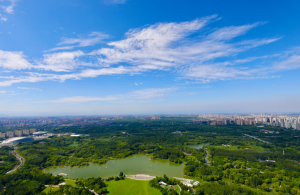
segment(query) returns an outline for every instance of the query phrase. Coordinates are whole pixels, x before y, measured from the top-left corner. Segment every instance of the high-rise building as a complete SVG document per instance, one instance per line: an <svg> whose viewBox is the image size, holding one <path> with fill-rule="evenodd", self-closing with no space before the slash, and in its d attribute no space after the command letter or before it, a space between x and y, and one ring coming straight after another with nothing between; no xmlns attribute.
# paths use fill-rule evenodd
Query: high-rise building
<svg viewBox="0 0 300 195"><path fill-rule="evenodd" d="M15 133L16 136L23 136L23 131L16 130Z"/></svg>
<svg viewBox="0 0 300 195"><path fill-rule="evenodd" d="M298 122L296 126L296 129L299 130L300 130L300 123Z"/></svg>
<svg viewBox="0 0 300 195"><path fill-rule="evenodd" d="M224 125L229 125L230 124L230 120L224 120Z"/></svg>
<svg viewBox="0 0 300 195"><path fill-rule="evenodd" d="M3 138L7 138L7 134L5 133L0 133L0 137Z"/></svg>
<svg viewBox="0 0 300 195"><path fill-rule="evenodd" d="M36 131L36 129L32 128L30 130L30 134L37 132Z"/></svg>
<svg viewBox="0 0 300 195"><path fill-rule="evenodd" d="M14 137L15 136L15 132L8 131L7 133L6 131L7 137Z"/></svg>
<svg viewBox="0 0 300 195"><path fill-rule="evenodd" d="M223 121L217 121L217 125L223 125Z"/></svg>
<svg viewBox="0 0 300 195"><path fill-rule="evenodd" d="M30 134L30 130L23 130L23 134L29 135Z"/></svg>
<svg viewBox="0 0 300 195"><path fill-rule="evenodd" d="M217 124L216 121L212 121L211 120L210 125L216 125Z"/></svg>

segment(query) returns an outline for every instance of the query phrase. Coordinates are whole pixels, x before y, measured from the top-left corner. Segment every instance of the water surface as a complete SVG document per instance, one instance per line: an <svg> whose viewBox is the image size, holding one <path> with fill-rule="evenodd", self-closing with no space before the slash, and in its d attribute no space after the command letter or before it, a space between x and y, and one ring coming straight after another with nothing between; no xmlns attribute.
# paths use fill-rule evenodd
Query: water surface
<svg viewBox="0 0 300 195"><path fill-rule="evenodd" d="M53 167L45 169L45 172L50 173L54 175L58 175L60 173L64 173L68 174L67 178L73 178L73 179L77 178L102 177L107 177L119 175L122 170L124 174L128 175L143 174L147 174L153 176L162 176L165 174L169 177L183 177L183 172L184 164L178 164L172 163L167 160L149 160L149 156L143 155L134 155L124 159L116 160L112 160L103 165L98 165L92 164L88 166L78 168L60 167Z"/></svg>
<svg viewBox="0 0 300 195"><path fill-rule="evenodd" d="M210 145L209 144L209 142L208 144L204 144L194 145L189 146L196 149L200 149L204 146ZM205 158L205 164L206 162L209 166L210 163L209 158L208 160L207 154ZM210 151L206 150L206 153L209 154L209 152Z"/></svg>
<svg viewBox="0 0 300 195"><path fill-rule="evenodd" d="M200 144L198 145L190 145L189 147L195 148L196 149L200 149L204 146L210 145L208 144Z"/></svg>

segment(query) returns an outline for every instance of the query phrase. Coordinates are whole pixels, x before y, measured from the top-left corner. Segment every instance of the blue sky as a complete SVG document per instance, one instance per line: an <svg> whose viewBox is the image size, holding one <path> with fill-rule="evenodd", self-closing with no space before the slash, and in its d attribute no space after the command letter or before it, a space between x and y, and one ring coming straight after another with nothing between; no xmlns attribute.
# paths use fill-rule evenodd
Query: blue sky
<svg viewBox="0 0 300 195"><path fill-rule="evenodd" d="M50 1L30 0L1 0L0 8L0 115L14 116L62 115L160 114L235 113L264 112L300 112L300 48L299 1L264 1L206 1L192 0L188 1L167 0L163 1L125 0L54 0Z"/></svg>

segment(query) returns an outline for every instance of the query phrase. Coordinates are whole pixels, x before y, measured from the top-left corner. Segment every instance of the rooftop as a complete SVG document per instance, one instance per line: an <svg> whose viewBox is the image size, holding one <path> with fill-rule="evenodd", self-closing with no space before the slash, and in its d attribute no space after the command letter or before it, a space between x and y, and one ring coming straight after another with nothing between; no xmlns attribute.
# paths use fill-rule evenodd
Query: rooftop
<svg viewBox="0 0 300 195"><path fill-rule="evenodd" d="M2 142L3 144L7 144L17 141L25 139L32 139L33 141L33 138L31 137L15 137L7 139Z"/></svg>
<svg viewBox="0 0 300 195"><path fill-rule="evenodd" d="M22 140L20 139L28 138L26 137L14 137L12 138L11 138L4 140L4 142L13 141Z"/></svg>
<svg viewBox="0 0 300 195"><path fill-rule="evenodd" d="M35 135L36 134L47 134L49 132L43 131L40 131L32 133Z"/></svg>

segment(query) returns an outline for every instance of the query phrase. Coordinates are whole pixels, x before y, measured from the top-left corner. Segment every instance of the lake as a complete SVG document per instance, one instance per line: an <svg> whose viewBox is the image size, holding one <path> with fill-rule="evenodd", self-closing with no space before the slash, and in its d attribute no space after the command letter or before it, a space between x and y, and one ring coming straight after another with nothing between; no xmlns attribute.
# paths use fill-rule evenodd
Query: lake
<svg viewBox="0 0 300 195"><path fill-rule="evenodd" d="M51 167L44 170L47 173L52 173L53 175L57 175L60 173L64 173L68 174L67 178L73 178L71 179L79 178L100 177L104 177L117 176L122 170L125 175L147 174L153 176L162 176L165 174L169 177L183 177L183 172L184 164L178 164L172 163L167 160L148 160L150 156L142 155L134 155L123 159L115 160L108 161L105 165L100 165L92 164L88 166L78 168L74 167L75 168L65 167Z"/></svg>

